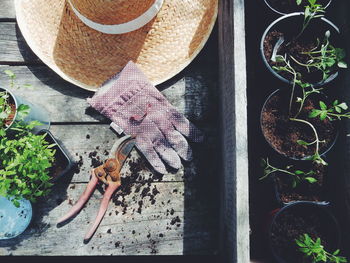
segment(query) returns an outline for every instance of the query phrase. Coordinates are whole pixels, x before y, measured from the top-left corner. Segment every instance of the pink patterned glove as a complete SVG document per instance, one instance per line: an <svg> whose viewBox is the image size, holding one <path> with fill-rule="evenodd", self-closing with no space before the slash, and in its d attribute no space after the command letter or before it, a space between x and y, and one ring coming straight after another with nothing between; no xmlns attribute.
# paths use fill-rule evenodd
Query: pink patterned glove
<svg viewBox="0 0 350 263"><path fill-rule="evenodd" d="M165 166L161 160L162 159L170 166L178 170L181 166L181 162L179 156L186 161L192 159L192 152L186 140L182 135L195 142L203 141L203 134L168 102L166 98L149 82L144 74L137 67L134 63L130 61L121 72L105 83L88 102L94 108L113 121L111 126L119 132L123 131L127 134L136 136L136 145L156 171L163 174L167 172Z"/></svg>

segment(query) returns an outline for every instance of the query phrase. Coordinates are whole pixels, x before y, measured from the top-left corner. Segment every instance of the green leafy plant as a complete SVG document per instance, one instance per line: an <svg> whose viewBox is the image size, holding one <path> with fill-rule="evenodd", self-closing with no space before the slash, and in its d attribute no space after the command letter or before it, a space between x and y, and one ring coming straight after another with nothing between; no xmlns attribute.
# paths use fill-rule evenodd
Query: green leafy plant
<svg viewBox="0 0 350 263"><path fill-rule="evenodd" d="M304 18L302 28L300 32L296 37L295 39L299 38L303 33L313 19L323 17L325 12L325 8L320 4L317 4L317 0L308 0L309 4L306 6L305 7L304 14ZM301 0L296 0L296 2L299 6L302 2Z"/></svg>
<svg viewBox="0 0 350 263"><path fill-rule="evenodd" d="M0 136L0 195L11 199L15 206L19 205L18 199L26 198L34 203L38 197L47 195L52 185L49 181L51 177L48 174L54 160L54 156L55 152L52 148L54 144L50 145L45 139L45 135L36 135L30 132L36 126L41 124L37 120L28 124L20 123L16 123L15 127L9 128L16 131L15 135L11 139L3 129Z"/></svg>
<svg viewBox="0 0 350 263"><path fill-rule="evenodd" d="M0 129L6 128L9 126L11 119L15 117L15 113L17 113L18 119L22 119L27 115L28 115L29 110L29 106L23 104L19 105L17 109L14 108L14 101L12 106L11 102L10 93L5 90L0 92ZM14 87L14 83L16 76L11 70L5 70L4 72L8 77L10 81L10 87L12 88Z"/></svg>
<svg viewBox="0 0 350 263"><path fill-rule="evenodd" d="M330 44L329 39L330 35L330 31L326 31L324 39L321 43L319 39L317 39L317 43L316 47L307 52L303 52L302 54L307 55L309 59L306 64L299 61L292 56L290 56L294 61L301 66L306 67L307 71L310 72L311 68L315 68L320 71L321 71L323 75L322 79L323 81L327 79L333 71L334 71L335 67L343 68L347 68L347 65L344 59L346 55L344 50L340 48L336 48Z"/></svg>
<svg viewBox="0 0 350 263"><path fill-rule="evenodd" d="M321 239L317 238L315 242L308 234L305 233L302 235L297 239L295 239L295 241L298 247L298 250L303 253L306 257L311 258L313 263L322 262L331 262L338 263L347 262L347 259L345 257L339 256L340 250L338 249L332 253L327 252L324 248L324 247L321 243Z"/></svg>
<svg viewBox="0 0 350 263"><path fill-rule="evenodd" d="M312 177L315 173L313 170L306 172L297 169L297 170L293 169L293 166L287 166L287 167L283 169L272 166L269 162L268 158L265 159L261 159L261 166L262 166L264 170L264 175L258 179L262 180L277 172L278 172L291 176L292 180L292 188L296 188L298 184L304 181L312 184L313 183L317 182L316 178Z"/></svg>
<svg viewBox="0 0 350 263"><path fill-rule="evenodd" d="M4 72L8 77L10 82L10 86L12 89L15 85L16 74L13 71L9 70L4 70Z"/></svg>
<svg viewBox="0 0 350 263"><path fill-rule="evenodd" d="M343 118L350 118L350 112L345 112L348 108L347 104L344 102L340 103L338 102L340 101L336 100L332 103L332 105L328 107L327 106L323 101L319 101L320 109L314 109L310 112L309 117L310 118L315 118L319 116L320 120L328 119L331 121L337 120L341 120Z"/></svg>

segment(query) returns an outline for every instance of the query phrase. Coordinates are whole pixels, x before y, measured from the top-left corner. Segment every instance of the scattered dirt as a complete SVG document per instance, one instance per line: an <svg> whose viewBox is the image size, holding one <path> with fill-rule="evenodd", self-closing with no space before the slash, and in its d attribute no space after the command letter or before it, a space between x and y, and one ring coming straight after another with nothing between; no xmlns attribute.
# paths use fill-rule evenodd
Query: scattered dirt
<svg viewBox="0 0 350 263"><path fill-rule="evenodd" d="M131 194L134 196L136 194L140 195L141 199L138 202L138 207L136 211L140 214L142 213L142 209L144 205L144 199L148 197L153 205L156 201L156 196L160 193L154 184L152 187L151 183L156 179L151 177L147 179L144 179L141 174L141 170L142 171L146 169L146 164L144 160L140 159L135 161L129 160L128 164L130 167L130 172L125 176L121 178L122 182L121 186L113 197L113 201L117 206L121 206L123 208L122 213L125 214L128 208L128 204L125 199L125 198ZM161 177L156 176L160 181L162 177Z"/></svg>
<svg viewBox="0 0 350 263"><path fill-rule="evenodd" d="M316 144L309 146L300 145L296 142L299 140L303 140L307 142L311 142L315 140L315 136L312 130L308 125L294 121L291 121L289 116L294 116L298 110L295 102L290 115L289 114L289 93L285 89L283 93L280 91L274 94L267 102L262 110L261 123L263 133L266 139L275 150L281 154L293 158L300 159L314 154L316 148ZM326 119L322 121L318 118L309 119L308 116L312 109L318 108L320 97L317 95L311 95L305 102L298 119L304 119L311 123L315 128L321 141L325 139L325 143L320 143L320 153L322 153L330 147L336 137L336 124Z"/></svg>
<svg viewBox="0 0 350 263"><path fill-rule="evenodd" d="M97 156L97 151L92 151L94 152L90 152L89 155L88 155L91 160L91 167L95 168L103 164L103 160L102 162L99 156Z"/></svg>

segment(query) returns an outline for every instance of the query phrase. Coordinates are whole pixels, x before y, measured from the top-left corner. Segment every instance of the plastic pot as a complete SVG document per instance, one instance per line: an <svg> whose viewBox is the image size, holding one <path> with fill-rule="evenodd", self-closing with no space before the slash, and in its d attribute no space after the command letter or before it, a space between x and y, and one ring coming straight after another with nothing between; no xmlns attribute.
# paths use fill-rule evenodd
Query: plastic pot
<svg viewBox="0 0 350 263"><path fill-rule="evenodd" d="M260 53L265 65L270 72L277 78L284 82L292 85L293 82L275 71L269 63L270 58L266 58L264 50L264 42L266 38L269 33L275 31L284 33L285 43L287 43L300 32L304 18L304 13L290 13L292 14L285 15L279 18L274 21L267 27L262 36L260 43ZM329 30L331 34L330 39L331 44L337 47L337 45L340 41L340 32L339 28L326 18L322 17L322 18L313 19L307 28L301 36L305 36L315 38L319 38L322 40L326 31ZM314 86L319 86L324 85L330 82L335 79L338 75L338 70L332 74L324 81L307 81ZM294 26L299 25L301 26Z"/></svg>
<svg viewBox="0 0 350 263"><path fill-rule="evenodd" d="M289 155L277 149L276 148L271 142L267 136L265 131L264 130L263 125L264 119L263 121L263 116L264 110L269 102L273 97L273 96L278 94L282 91L290 93L288 89L277 89L277 90L270 94L266 100L265 101L260 114L260 124L261 130L266 141L276 152L285 157L294 160L307 160L311 156L306 156L298 158L299 157ZM327 147L325 149L321 149L320 151L320 155L322 156L326 154L334 145L339 135L338 126L337 122L333 122L331 123L335 123L335 128L336 132L334 137L331 143L329 143ZM288 110L288 103L286 103L285 106ZM320 94L322 95L326 98L325 94ZM308 127L307 127L307 129L312 129Z"/></svg>
<svg viewBox="0 0 350 263"><path fill-rule="evenodd" d="M49 130L43 129L36 134L41 135L46 134L45 139L49 144L55 144L57 145L52 148L56 150L55 155L55 160L54 164L50 169L49 177L50 176L52 177L51 182L55 182L60 179L64 176L69 172L73 165L73 163L70 158L69 155L60 144L52 134Z"/></svg>
<svg viewBox="0 0 350 263"><path fill-rule="evenodd" d="M8 93L15 104L17 110L20 104L28 105L30 108L29 114L25 117L23 121L26 123L36 120L43 124L39 126L36 126L33 130L33 132L36 132L42 129L49 129L50 125L50 123L49 114L44 109L37 106L29 102L21 97L16 95L11 91L8 89L4 88L0 88L0 91L4 91L8 92ZM13 124L15 121L19 121L18 115L16 110L16 112L12 122L6 129L6 130L10 128Z"/></svg>
<svg viewBox="0 0 350 263"><path fill-rule="evenodd" d="M279 0L264 0L265 4L274 12L281 15L284 15L295 12L304 12L305 7L303 6L306 6L302 4L298 6L295 0L291 0L289 1L293 4L284 6L282 5L277 5L283 1ZM332 1L333 0L324 0L325 4L323 3L322 3L325 8L328 8Z"/></svg>
<svg viewBox="0 0 350 263"><path fill-rule="evenodd" d="M279 175L275 175L272 179L274 185L275 195L278 203L282 206L288 205L293 203L306 201L320 204L327 205L329 204L329 201L325 200L325 185L323 184L317 187L321 188L320 189L320 200L309 200L308 197L304 197L303 199L299 199L295 200L296 199L289 201L285 201L282 199L282 195L283 193L279 186L279 183L277 177ZM297 187L295 191L296 194L301 194L297 189L297 188L301 186L297 186ZM314 185L310 183L310 187L314 187ZM304 184L308 184L307 182L303 182ZM306 187L307 189L306 185L303 185L305 189ZM289 176L287 175L282 175L285 176Z"/></svg>
<svg viewBox="0 0 350 263"><path fill-rule="evenodd" d="M17 209L12 202L6 198L0 195L0 240L5 239L10 239L15 237L19 235L24 232L29 225L31 221L32 217L32 208L31 204L28 200L24 199L19 201L20 205Z"/></svg>
<svg viewBox="0 0 350 263"><path fill-rule="evenodd" d="M319 237L326 250L332 252L339 248L341 240L341 234L339 224L337 220L331 211L328 205L317 204L312 202L300 201L283 207L275 213L272 213L272 217L268 235L270 249L274 258L280 263L289 263L302 262L303 254L298 252L298 248L294 240L306 232L308 234L313 238Z"/></svg>

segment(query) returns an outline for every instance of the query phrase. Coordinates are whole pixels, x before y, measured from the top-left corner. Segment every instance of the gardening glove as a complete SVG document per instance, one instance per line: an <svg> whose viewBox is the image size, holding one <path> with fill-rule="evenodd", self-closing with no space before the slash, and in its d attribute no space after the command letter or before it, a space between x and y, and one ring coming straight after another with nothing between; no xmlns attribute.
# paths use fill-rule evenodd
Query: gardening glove
<svg viewBox="0 0 350 263"><path fill-rule="evenodd" d="M192 159L192 152L184 136L195 142L199 142L203 140L203 134L191 123L186 118L183 114L179 113L155 87L150 83L146 77L136 65L130 61L121 72L113 77L108 81L95 93L93 97L88 99L88 103L98 111L113 121L111 125L120 135L122 132L136 137L136 145L156 171L163 174L168 173L161 159L173 168L178 169L181 167L181 162L179 157L187 161Z"/></svg>

